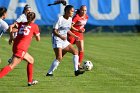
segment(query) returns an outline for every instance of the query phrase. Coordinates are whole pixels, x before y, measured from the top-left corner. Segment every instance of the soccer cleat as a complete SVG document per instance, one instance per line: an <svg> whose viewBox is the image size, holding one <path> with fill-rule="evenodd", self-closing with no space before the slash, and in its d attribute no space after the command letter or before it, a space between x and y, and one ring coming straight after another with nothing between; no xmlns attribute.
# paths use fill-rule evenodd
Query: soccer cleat
<svg viewBox="0 0 140 93"><path fill-rule="evenodd" d="M47 73L46 76L53 76L53 74L51 74Z"/></svg>
<svg viewBox="0 0 140 93"><path fill-rule="evenodd" d="M78 70L76 71L75 72L75 76L77 76L84 73L86 71L84 70Z"/></svg>
<svg viewBox="0 0 140 93"><path fill-rule="evenodd" d="M34 80L30 83L28 83L28 86L32 86L38 83L38 81L36 80Z"/></svg>
<svg viewBox="0 0 140 93"><path fill-rule="evenodd" d="M9 65L12 61L13 57L12 57L8 59L8 60Z"/></svg>
<svg viewBox="0 0 140 93"><path fill-rule="evenodd" d="M12 61L12 58L9 58L8 61L9 65Z"/></svg>

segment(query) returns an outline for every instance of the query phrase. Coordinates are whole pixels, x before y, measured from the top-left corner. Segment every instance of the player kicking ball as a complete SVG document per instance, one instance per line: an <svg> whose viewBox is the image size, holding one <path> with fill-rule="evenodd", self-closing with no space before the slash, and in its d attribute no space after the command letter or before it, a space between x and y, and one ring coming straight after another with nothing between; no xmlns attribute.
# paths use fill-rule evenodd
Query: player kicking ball
<svg viewBox="0 0 140 93"><path fill-rule="evenodd" d="M78 69L78 65L79 59L78 52L67 40L67 33L71 35L77 39L79 39L79 37L74 34L70 31L72 22L72 17L74 13L74 9L72 5L67 5L64 10L64 12L65 12L63 16L60 16L54 25L53 29L52 38L52 43L53 49L55 53L56 58L54 60L52 63L52 64L46 75L47 76L53 76L53 72L59 65L64 55L68 52L73 54L73 56L74 70L75 76L77 76L84 73L84 70L80 70Z"/></svg>

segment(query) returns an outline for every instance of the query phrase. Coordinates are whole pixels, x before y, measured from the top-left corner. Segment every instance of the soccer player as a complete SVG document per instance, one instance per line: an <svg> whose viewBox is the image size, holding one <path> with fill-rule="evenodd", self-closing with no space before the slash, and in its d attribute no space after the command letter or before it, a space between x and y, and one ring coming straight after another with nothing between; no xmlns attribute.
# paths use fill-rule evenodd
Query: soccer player
<svg viewBox="0 0 140 93"><path fill-rule="evenodd" d="M60 63L60 62L65 54L68 52L72 53L73 55L74 68L75 76L77 76L84 73L84 71L78 70L78 53L76 49L67 41L67 33L68 33L74 37L74 38L78 39L79 38L70 31L72 22L72 17L71 19L72 15L73 17L74 9L72 5L67 5L64 10L64 12L65 12L63 16L60 16L54 25L53 29L52 38L52 44L55 54L56 57L52 63L52 64L46 75L47 76L53 76L53 71L57 68Z"/></svg>
<svg viewBox="0 0 140 93"><path fill-rule="evenodd" d="M8 24L2 19L5 19L7 15L7 9L4 7L0 7L0 38L3 34L3 33L7 31L9 27Z"/></svg>
<svg viewBox="0 0 140 93"><path fill-rule="evenodd" d="M18 17L20 18L16 18L18 19L11 25L12 27L15 26L16 28L16 24L22 22L27 22L27 17L26 16L30 11L31 13L31 8L27 3L24 7L22 14ZM13 32L15 33L12 33L9 40L9 44L11 44L14 40L17 35L17 32ZM8 62L10 63L12 60L13 56L10 58L9 58Z"/></svg>
<svg viewBox="0 0 140 93"><path fill-rule="evenodd" d="M6 66L2 69L1 68L0 74L0 78L4 77L6 75L12 70L14 69L16 65L17 65L23 60L27 61L27 70L28 82L28 86L34 85L35 84L39 82L37 80L33 80L33 67L34 59L27 51L33 36L35 36L36 40L39 41L40 41L40 34L38 26L34 23L35 19L35 13L33 12L29 12L27 15L27 22L23 23L22 22L17 24L18 28L18 29L13 28L14 26L14 25L10 27L10 31L14 32L18 32L16 38L14 39L13 50L13 58L11 63Z"/></svg>
<svg viewBox="0 0 140 93"><path fill-rule="evenodd" d="M3 34L3 33L7 31L9 27L8 25L4 20L7 16L7 9L4 7L0 7L0 38ZM0 64L1 62L1 57L0 59Z"/></svg>
<svg viewBox="0 0 140 93"><path fill-rule="evenodd" d="M86 24L88 19L88 15L86 14L87 8L85 5L82 5L78 11L77 9L76 15L73 17L72 22L72 28L71 32L79 37L81 37L77 40L73 37L70 35L68 35L68 41L72 44L76 44L76 45L78 49L79 61L79 68L83 68L80 66L80 63L81 65L83 60L84 54L84 40L83 33L85 32L85 28L84 27Z"/></svg>

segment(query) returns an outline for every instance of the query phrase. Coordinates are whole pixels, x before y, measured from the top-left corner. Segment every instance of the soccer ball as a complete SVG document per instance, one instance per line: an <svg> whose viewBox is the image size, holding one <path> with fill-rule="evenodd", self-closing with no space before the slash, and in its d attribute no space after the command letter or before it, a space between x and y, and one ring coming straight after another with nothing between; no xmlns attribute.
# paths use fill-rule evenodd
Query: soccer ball
<svg viewBox="0 0 140 93"><path fill-rule="evenodd" d="M93 65L91 61L85 61L83 65L83 67L86 71L90 71L93 67Z"/></svg>

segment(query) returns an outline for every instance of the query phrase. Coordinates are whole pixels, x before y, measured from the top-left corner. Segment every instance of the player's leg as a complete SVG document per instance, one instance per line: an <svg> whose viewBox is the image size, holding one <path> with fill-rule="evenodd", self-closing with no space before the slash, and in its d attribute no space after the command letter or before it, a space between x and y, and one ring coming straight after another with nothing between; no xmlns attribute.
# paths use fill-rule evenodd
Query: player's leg
<svg viewBox="0 0 140 93"><path fill-rule="evenodd" d="M26 53L24 57L24 60L28 62L27 65L27 72L28 82L28 86L30 86L38 83L38 81L37 80L33 80L33 70L34 58L28 53Z"/></svg>
<svg viewBox="0 0 140 93"><path fill-rule="evenodd" d="M73 44L69 44L65 49L64 47L64 50L73 54L73 59L75 72L76 71L78 70L78 61L79 57L78 56L78 51L71 45Z"/></svg>
<svg viewBox="0 0 140 93"><path fill-rule="evenodd" d="M79 76L77 75L82 74L84 73L84 71L80 71L78 68L78 59L79 61L78 51L70 44L65 48L64 49L64 50L73 54L73 60L74 66L75 76Z"/></svg>
<svg viewBox="0 0 140 93"><path fill-rule="evenodd" d="M71 44L75 44L76 39L72 36L70 35L68 35L68 40Z"/></svg>
<svg viewBox="0 0 140 93"><path fill-rule="evenodd" d="M1 78L8 74L11 70L15 68L15 66L16 66L20 63L22 59L18 57L14 56L11 63L3 68L0 72L0 78Z"/></svg>
<svg viewBox="0 0 140 93"><path fill-rule="evenodd" d="M78 41L76 41L76 45L78 49L79 61L79 65L83 63L82 62L84 57L84 41L82 40Z"/></svg>
<svg viewBox="0 0 140 93"><path fill-rule="evenodd" d="M57 66L58 67L60 62L62 59L62 48L54 48L54 52L55 52L56 59L53 60L55 61L53 61L49 70L46 76L53 76L53 72L56 68L57 70Z"/></svg>
<svg viewBox="0 0 140 93"><path fill-rule="evenodd" d="M68 51L62 50L62 57L64 57L64 56L67 52Z"/></svg>

